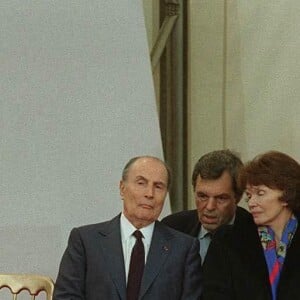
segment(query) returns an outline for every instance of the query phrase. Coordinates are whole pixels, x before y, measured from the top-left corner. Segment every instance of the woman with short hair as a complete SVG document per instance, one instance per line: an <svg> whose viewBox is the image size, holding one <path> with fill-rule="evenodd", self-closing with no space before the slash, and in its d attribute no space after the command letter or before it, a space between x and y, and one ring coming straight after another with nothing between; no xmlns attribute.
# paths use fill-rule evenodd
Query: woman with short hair
<svg viewBox="0 0 300 300"><path fill-rule="evenodd" d="M216 234L210 246L204 265L204 292L203 299L208 300L235 300L261 300L279 300L300 299L300 229L298 224L300 220L300 166L298 162L286 154L275 151L271 151L256 157L242 168L239 178L240 187L245 191L246 198L254 223L244 228L238 228L234 225L221 228Z"/></svg>

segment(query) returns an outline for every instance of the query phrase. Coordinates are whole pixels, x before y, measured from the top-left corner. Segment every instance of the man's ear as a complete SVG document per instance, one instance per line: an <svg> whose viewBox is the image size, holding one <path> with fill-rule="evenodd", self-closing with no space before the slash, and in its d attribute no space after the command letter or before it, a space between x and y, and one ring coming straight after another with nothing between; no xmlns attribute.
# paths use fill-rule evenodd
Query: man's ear
<svg viewBox="0 0 300 300"><path fill-rule="evenodd" d="M119 187L120 195L123 200L124 191L125 187L123 180L120 180Z"/></svg>

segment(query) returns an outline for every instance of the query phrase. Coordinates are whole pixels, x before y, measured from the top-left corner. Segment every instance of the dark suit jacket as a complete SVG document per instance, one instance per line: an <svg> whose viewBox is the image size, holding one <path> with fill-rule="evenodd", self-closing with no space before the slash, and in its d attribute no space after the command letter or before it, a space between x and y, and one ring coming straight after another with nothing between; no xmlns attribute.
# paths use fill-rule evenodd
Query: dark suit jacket
<svg viewBox="0 0 300 300"><path fill-rule="evenodd" d="M212 241L203 266L204 272L204 289L203 300L270 300L272 299L268 276L268 272L261 243L257 232L257 228L253 221L252 226L243 227L226 225L218 231ZM287 300L300 299L300 226L299 226L288 249L281 275L277 292L277 300Z"/></svg>
<svg viewBox="0 0 300 300"><path fill-rule="evenodd" d="M110 221L73 229L70 235L68 245L61 262L54 292L54 300L113 300L126 299L126 280L120 230L120 215ZM201 262L199 254L199 244L197 240L176 231L156 221L142 280L139 300L154 300L177 299L192 300L199 299L202 291L202 281Z"/></svg>
<svg viewBox="0 0 300 300"><path fill-rule="evenodd" d="M198 217L197 210L188 210L175 213L163 218L161 222L169 226L170 227L195 237L199 237L198 236L200 230L201 224ZM235 223L238 226L246 226L249 222L251 223L253 222L251 214L247 211L241 207L237 207L236 214Z"/></svg>

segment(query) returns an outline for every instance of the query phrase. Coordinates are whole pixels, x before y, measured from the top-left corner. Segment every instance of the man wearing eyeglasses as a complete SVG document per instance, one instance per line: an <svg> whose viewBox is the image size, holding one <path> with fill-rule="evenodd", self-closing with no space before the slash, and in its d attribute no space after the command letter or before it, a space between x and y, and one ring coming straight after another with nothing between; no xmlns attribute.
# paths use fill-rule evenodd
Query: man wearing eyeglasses
<svg viewBox="0 0 300 300"><path fill-rule="evenodd" d="M205 258L211 239L216 230L222 225L228 224L234 224L237 226L244 226L254 221L249 212L237 205L241 198L243 193L237 186L237 179L239 171L243 164L239 157L230 150L218 150L206 154L199 159L194 168L192 176L192 182L194 193L196 208L198 209L192 210L184 211L170 215L164 218L162 222L175 229L198 238L200 241L200 254L203 263Z"/></svg>

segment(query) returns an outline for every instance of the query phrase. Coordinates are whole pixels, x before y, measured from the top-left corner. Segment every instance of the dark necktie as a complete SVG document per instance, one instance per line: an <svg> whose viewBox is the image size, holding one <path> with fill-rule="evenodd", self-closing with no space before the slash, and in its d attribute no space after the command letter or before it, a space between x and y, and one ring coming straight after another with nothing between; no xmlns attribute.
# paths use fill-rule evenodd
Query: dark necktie
<svg viewBox="0 0 300 300"><path fill-rule="evenodd" d="M142 234L139 230L137 230L132 234L136 237L136 242L132 250L129 269L127 284L127 300L136 300L138 299L141 283L145 262L145 255L144 246L142 240L143 235Z"/></svg>

